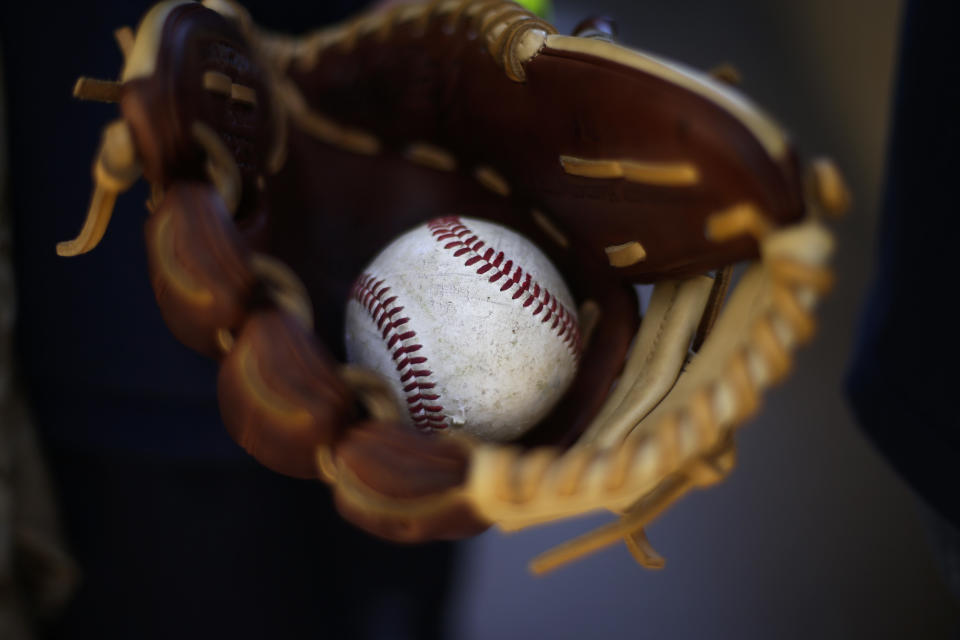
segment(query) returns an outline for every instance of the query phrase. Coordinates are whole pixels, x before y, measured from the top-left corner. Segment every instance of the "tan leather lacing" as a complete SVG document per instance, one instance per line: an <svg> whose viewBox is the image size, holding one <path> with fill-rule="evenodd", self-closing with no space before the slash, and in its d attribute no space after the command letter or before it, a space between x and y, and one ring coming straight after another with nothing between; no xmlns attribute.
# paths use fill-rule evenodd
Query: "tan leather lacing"
<svg viewBox="0 0 960 640"><path fill-rule="evenodd" d="M757 409L761 392L788 372L793 347L810 336L814 322L810 312L814 301L830 287L830 272L819 263L826 257L795 255L794 246L806 243L813 236L829 245L824 232L815 221L781 233L800 234L791 241L766 237L764 259L740 281L740 300L734 292L733 308L751 302L743 296L762 296L761 308L751 315L750 327L738 345L705 376L700 387L686 390L673 408L669 398L614 447L577 446L565 453L555 450L525 452L514 448L482 446L475 451L470 491L483 515L510 530L602 507L626 514L614 537L607 527L535 560L533 570L542 572L598 548L597 535L607 544L638 531L666 506L693 487L715 482L727 472L719 459L732 454L729 432ZM656 500L644 501L639 498L657 495ZM709 352L698 357L715 358Z"/></svg>
<svg viewBox="0 0 960 640"><path fill-rule="evenodd" d="M399 27L413 26L413 33L424 34L434 21L439 21L444 32L452 33L461 21L466 21L469 28L476 31L492 58L511 80L522 82L525 78L523 65L537 55L548 35L556 33L556 28L515 3L504 0L432 0L434 1L396 5L388 9L374 10L342 24L316 31L306 36L297 38L266 32L260 32L261 50L280 69L286 69L294 63L301 70L311 70L325 53L334 50L343 53L351 51L368 39L386 43Z"/></svg>

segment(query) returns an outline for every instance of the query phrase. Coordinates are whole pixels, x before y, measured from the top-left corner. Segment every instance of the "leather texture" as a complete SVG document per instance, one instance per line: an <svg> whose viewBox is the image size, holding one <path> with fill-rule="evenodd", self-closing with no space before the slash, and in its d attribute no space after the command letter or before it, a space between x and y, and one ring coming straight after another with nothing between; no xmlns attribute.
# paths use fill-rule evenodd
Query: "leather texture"
<svg viewBox="0 0 960 640"><path fill-rule="evenodd" d="M335 27L298 38L260 32L240 6L217 2L223 14L196 3L168 4L141 25L127 71L120 89L120 110L145 176L155 189L145 235L153 285L166 322L181 342L222 362L218 390L226 430L253 456L281 474L328 479L344 517L379 535L404 542L471 535L490 523L466 494L476 444L404 431L389 415L374 411L342 368L344 307L354 280L377 251L402 232L441 214L483 218L506 225L533 240L559 268L590 326L577 377L557 408L516 447L547 445L556 453L572 446L599 412L620 373L640 321L634 284L696 277L740 261L759 260L762 233L800 222L807 214L799 163L787 137L744 97L702 75L612 44L609 20L586 21L579 29L592 37L564 36L511 2L466 0L409 4L372 12ZM669 392L698 316L673 333L670 379L657 387ZM686 307L703 314L706 296ZM654 351L660 334L643 348Z"/></svg>

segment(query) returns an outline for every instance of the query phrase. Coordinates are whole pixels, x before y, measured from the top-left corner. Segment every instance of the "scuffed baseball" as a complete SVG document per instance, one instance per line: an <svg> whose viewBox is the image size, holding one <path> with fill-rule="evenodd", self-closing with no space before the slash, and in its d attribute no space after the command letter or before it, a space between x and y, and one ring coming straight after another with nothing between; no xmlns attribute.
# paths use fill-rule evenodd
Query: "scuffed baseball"
<svg viewBox="0 0 960 640"><path fill-rule="evenodd" d="M484 440L507 441L517 438L547 414L571 383L577 368L580 340L573 298L556 268L532 242L503 226L471 218L445 217L430 221L398 237L373 260L353 286L346 314L346 346L348 361L375 370L385 377L412 425L426 430L459 429Z"/></svg>

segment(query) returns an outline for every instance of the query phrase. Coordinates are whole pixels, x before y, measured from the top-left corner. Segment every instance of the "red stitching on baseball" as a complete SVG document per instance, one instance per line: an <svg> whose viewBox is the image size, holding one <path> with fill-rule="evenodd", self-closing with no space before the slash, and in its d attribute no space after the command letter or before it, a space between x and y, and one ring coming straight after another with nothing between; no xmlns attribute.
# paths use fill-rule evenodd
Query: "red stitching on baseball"
<svg viewBox="0 0 960 640"><path fill-rule="evenodd" d="M515 300L526 294L527 298L521 305L528 309L535 301L539 304L531 314L536 316L547 309L542 319L544 323L554 317L551 328L578 360L580 353L580 336L576 317L549 292L538 283L518 265L514 269L514 262L499 251L492 261L495 251L491 246L481 253L479 252L486 244L456 216L449 216L434 219L427 223L427 227L438 242L442 242L453 237L461 238L461 242L451 242L444 245L444 249L451 250L458 247L453 253L453 257L469 256L463 264L468 267L482 263L475 271L482 276L492 269L496 271L487 280L492 283L505 276L508 280L499 288L502 293L515 286L517 287L511 298ZM506 259L501 270L500 265Z"/></svg>
<svg viewBox="0 0 960 640"><path fill-rule="evenodd" d="M402 383L407 383L403 387L410 416L417 427L428 429L447 429L446 416L442 414L443 406L437 402L441 396L430 392L436 384L425 379L433 374L429 369L424 368L428 359L421 355L411 356L423 347L419 342L406 343L416 337L416 331L408 330L401 333L397 330L410 322L408 317L392 318L403 309L402 305L393 307L398 296L384 297L391 287L384 286L384 280L365 273L358 278L351 290L351 298L366 309L390 350ZM397 342L403 343L395 349Z"/></svg>

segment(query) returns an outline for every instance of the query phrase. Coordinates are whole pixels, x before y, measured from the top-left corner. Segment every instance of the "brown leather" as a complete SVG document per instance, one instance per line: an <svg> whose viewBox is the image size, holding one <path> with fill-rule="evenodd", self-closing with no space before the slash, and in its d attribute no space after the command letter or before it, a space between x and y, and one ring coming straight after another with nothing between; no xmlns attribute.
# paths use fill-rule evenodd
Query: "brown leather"
<svg viewBox="0 0 960 640"><path fill-rule="evenodd" d="M754 201L774 223L785 223L802 217L801 181L791 156L783 165L774 163L752 134L726 111L701 96L652 75L597 58L545 48L525 66L526 83L511 81L490 55L474 21L462 16L452 27L446 17L436 16L424 26L414 22L395 25L388 37L360 36L353 48L331 47L307 70L293 63L287 71L313 108L337 122L377 134L387 155L400 155L410 142L426 142L455 152L459 165L468 171L489 164L509 180L512 202L544 210L570 238L585 249L585 259L605 263L604 247L638 239L647 250L647 259L634 266L609 271L606 276L636 283L697 273L758 255L754 240L743 238L715 244L704 236L706 216L744 201ZM560 155L645 161L691 161L702 171L699 185L684 189L587 178L565 174L559 162ZM422 219L407 219L408 226Z"/></svg>
<svg viewBox="0 0 960 640"><path fill-rule="evenodd" d="M466 500L459 500L442 509L427 514L419 513L412 515L388 514L362 507L349 497L341 486L334 486L334 499L338 510L343 517L362 529L387 540L403 543L415 543L432 540L450 540L459 539L479 534L490 527L490 523L483 521Z"/></svg>
<svg viewBox="0 0 960 640"><path fill-rule="evenodd" d="M223 419L229 433L247 451L264 465L281 473L297 477L314 478L320 476L316 464L316 451L319 446L331 444L354 410L352 396L337 374L337 367L315 339L286 314L273 310L251 313L221 366L218 381L218 395Z"/></svg>
<svg viewBox="0 0 960 640"><path fill-rule="evenodd" d="M375 492L403 500L438 494L461 485L465 479L469 460L469 452L461 442L449 437L428 435L416 432L404 425L384 422L367 422L353 426L337 444L334 451L339 461L349 467L357 478Z"/></svg>
<svg viewBox="0 0 960 640"><path fill-rule="evenodd" d="M447 499L448 494L464 484L468 470L469 452L462 442L452 437L422 435L404 425L382 422L367 422L352 426L337 444L334 453L337 460L352 476L349 482L338 482L335 492L337 505L343 515L358 526L381 537L400 542L413 542L428 539L451 539L477 534L491 525L481 519L462 498ZM362 501L351 495L354 483L358 483L364 495L370 494L392 505L404 505L403 514L376 509L380 500Z"/></svg>
<svg viewBox="0 0 960 640"><path fill-rule="evenodd" d="M250 106L203 88L203 74L208 71L224 73L236 83L252 88L259 97L271 96L264 68L253 60L249 45L234 25L219 14L198 4L189 3L175 8L164 23L155 73L151 77L134 79L124 83L120 107L134 137L146 178L151 182L165 187L179 179L205 179L204 156L191 131L192 122L198 121L213 126L236 160L241 171L243 196L238 211L238 217L243 220L249 219L258 206L257 178L265 172L264 163L275 135L271 100L264 99Z"/></svg>
<svg viewBox="0 0 960 640"><path fill-rule="evenodd" d="M192 3L172 10L166 21L154 75L124 83L121 105L149 180L165 188L165 197L146 229L157 300L172 331L188 345L210 355L227 348L219 378L220 409L230 434L263 464L284 474L316 478L316 447L331 446L335 458L362 487L335 486L337 504L347 518L380 536L405 541L469 535L486 527L462 500L434 501L458 488L466 476L467 454L454 441L404 432L387 423L360 423L352 395L335 373L343 354L343 318L349 287L364 265L398 233L437 215L474 216L500 222L528 236L546 252L562 272L577 301L594 300L601 318L569 393L524 443L569 444L596 412L618 374L639 319L633 284L699 272L757 256L754 240L743 237L716 244L703 233L707 215L745 201L754 202L772 224L797 220L804 212L794 155L775 164L743 125L710 101L653 75L590 56L543 48L525 67L526 81L510 80L477 34L477 21L462 11L454 22L437 16L392 27L387 35L361 34L352 47L328 47L308 69L295 64L285 71L312 109L337 123L375 135L380 145L373 156L345 151L288 124L285 165L273 175L267 163L277 139L276 84L238 28L214 12ZM682 189L572 176L561 168L560 155L656 162L692 161L701 171L698 185ZM314 308L315 336L275 308L249 266L252 250L269 254L287 264L305 284ZM233 220L207 180L204 151L192 132L196 121L218 133L240 168L242 197ZM241 104L203 88L203 73L214 70L255 91L256 104ZM458 171L441 171L411 163L404 154L411 143L428 143L452 154ZM604 248L631 240L642 242L647 259L627 267L610 267ZM478 167L491 167L508 182L508 198L480 185L473 173ZM564 247L534 221L533 208L545 214L570 243ZM376 508L358 497L366 490L398 509ZM213 301L200 305L184 282L208 290Z"/></svg>
<svg viewBox="0 0 960 640"><path fill-rule="evenodd" d="M211 185L198 182L180 182L172 185L165 195L159 208L146 222L145 231L149 270L157 301L167 325L178 339L192 348L211 357L218 357L221 351L216 342L216 332L221 329L231 329L240 327L255 280L247 265L250 253L225 208L222 200Z"/></svg>

